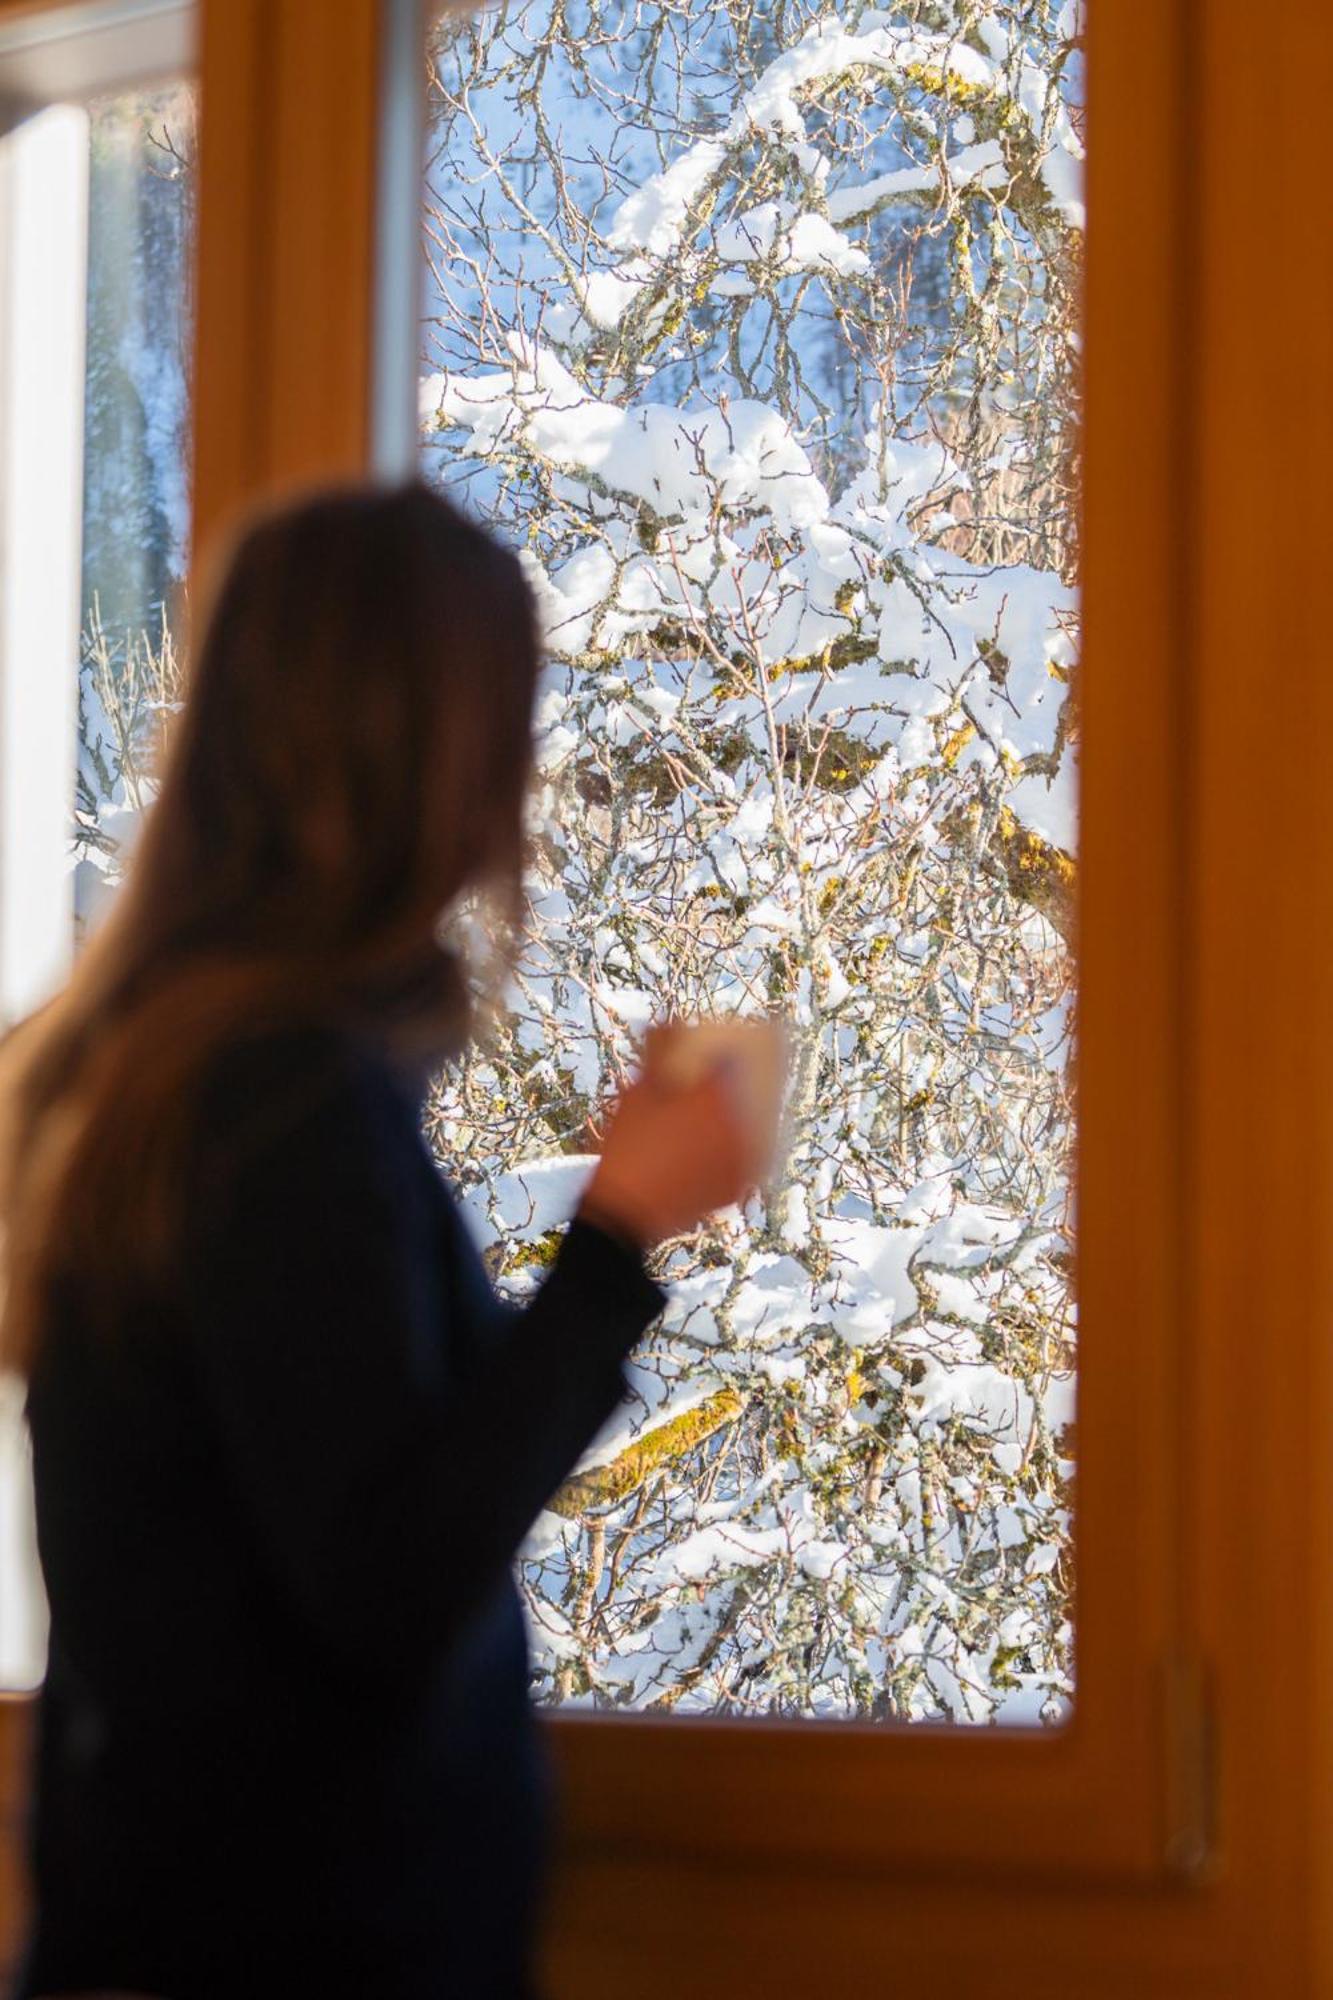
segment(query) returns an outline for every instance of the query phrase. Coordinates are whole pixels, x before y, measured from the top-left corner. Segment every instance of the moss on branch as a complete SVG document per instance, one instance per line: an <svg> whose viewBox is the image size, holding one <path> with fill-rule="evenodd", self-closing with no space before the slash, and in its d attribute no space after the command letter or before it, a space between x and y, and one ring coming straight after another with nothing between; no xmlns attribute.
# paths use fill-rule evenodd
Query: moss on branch
<svg viewBox="0 0 1333 2000"><path fill-rule="evenodd" d="M700 1403L641 1435L612 1461L574 1475L549 1503L551 1510L568 1518L580 1517L595 1508L614 1505L625 1499L657 1471L675 1468L714 1433L736 1420L742 1408L742 1397L734 1388L723 1387Z"/></svg>
<svg viewBox="0 0 1333 2000"><path fill-rule="evenodd" d="M1022 824L1009 807L1001 807L997 829L997 843L1002 867L1012 895L1040 912L1066 944L1073 945L1075 932L1076 864L1070 855Z"/></svg>
<svg viewBox="0 0 1333 2000"><path fill-rule="evenodd" d="M1007 805L1000 808L991 836L990 853L980 856L981 864L997 871L1011 895L1043 916L1064 943L1072 948L1075 942L1077 874L1076 862L1068 853L1032 830ZM977 811L976 806L950 814L944 824L951 837L970 844L976 839Z"/></svg>

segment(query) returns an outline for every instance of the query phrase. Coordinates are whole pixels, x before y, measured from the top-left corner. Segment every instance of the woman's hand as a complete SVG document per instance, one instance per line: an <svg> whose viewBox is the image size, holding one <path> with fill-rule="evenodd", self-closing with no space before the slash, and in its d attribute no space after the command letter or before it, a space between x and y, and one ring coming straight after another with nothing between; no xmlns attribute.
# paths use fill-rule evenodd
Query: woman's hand
<svg viewBox="0 0 1333 2000"><path fill-rule="evenodd" d="M599 1162L579 1209L580 1216L644 1250L694 1227L711 1212L744 1199L755 1182L753 1147L731 1063L723 1060L687 1087L670 1087L651 1067L618 1098L606 1130Z"/></svg>

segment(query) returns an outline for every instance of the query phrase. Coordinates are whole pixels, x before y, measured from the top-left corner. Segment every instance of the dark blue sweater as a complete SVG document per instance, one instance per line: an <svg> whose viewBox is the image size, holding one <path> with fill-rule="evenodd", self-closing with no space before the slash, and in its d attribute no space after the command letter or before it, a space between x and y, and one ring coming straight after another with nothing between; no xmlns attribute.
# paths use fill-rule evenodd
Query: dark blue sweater
<svg viewBox="0 0 1333 2000"><path fill-rule="evenodd" d="M526 1647L510 1565L523 1535L622 1393L621 1360L661 1307L661 1294L632 1255L591 1226L575 1224L543 1289L522 1313L499 1304L419 1133L417 1107L382 1061L343 1038L309 1032L231 1052L220 1070L188 1188L192 1220L183 1282L107 1329L90 1325L97 1272L69 1272L30 1389L40 1549L52 1610L51 1660L42 1698L33 1841L38 1916L23 1994L118 1988L172 1996L363 1995L389 2000L526 1993L540 1871L542 1783L527 1695Z"/></svg>

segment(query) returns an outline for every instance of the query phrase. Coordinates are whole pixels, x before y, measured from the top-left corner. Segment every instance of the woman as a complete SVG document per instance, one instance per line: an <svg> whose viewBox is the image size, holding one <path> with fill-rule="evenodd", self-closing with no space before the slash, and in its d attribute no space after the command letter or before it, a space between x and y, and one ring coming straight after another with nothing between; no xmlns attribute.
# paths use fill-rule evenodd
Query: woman
<svg viewBox="0 0 1333 2000"><path fill-rule="evenodd" d="M643 1080L622 1096L585 1198L544 1287L521 1313L498 1303L418 1131L424 1079L469 1033L468 970L439 942L442 918L477 895L517 919L536 660L532 603L518 562L423 487L322 496L260 523L241 544L218 596L134 876L64 995L10 1039L4 1059L0 1194L7 1246L5 1352L28 1372L40 1546L53 1619L42 1705L32 1848L37 1908L24 1995L112 1989L195 1996L511 1996L526 1992L541 1849L540 1789L521 1615L509 1568L523 1535L622 1394L621 1362L662 1306L642 1252L744 1191L743 1139L722 1078L679 1093Z"/></svg>

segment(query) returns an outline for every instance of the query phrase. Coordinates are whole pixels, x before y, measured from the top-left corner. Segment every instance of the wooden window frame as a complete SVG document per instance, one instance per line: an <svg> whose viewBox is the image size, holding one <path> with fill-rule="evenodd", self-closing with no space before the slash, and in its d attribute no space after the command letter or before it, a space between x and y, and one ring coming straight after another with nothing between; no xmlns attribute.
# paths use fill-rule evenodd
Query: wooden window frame
<svg viewBox="0 0 1333 2000"><path fill-rule="evenodd" d="M1185 1626L1174 1522L1181 1506L1181 1269L1171 1247L1183 1238L1186 885L1182 866L1185 802L1176 774L1190 665L1177 579L1187 495L1177 373L1190 216L1179 110L1186 57L1182 10L1153 1L1091 0L1083 596L1084 646L1080 672L1079 1343L1075 1556L1077 1689L1071 1723L1054 1731L562 1717L552 1723L575 1840L589 1851L711 1853L917 1873L994 1868L1001 1826L1006 1869L1146 1882L1205 1870L1213 1840L1202 1785L1186 1773L1206 1702L1195 1639ZM1136 1035L1126 1043L1125 994L1135 995ZM1162 731L1145 739L1139 717L1160 716ZM1137 1178L1134 1203L1124 1201L1127 1161Z"/></svg>
<svg viewBox="0 0 1333 2000"><path fill-rule="evenodd" d="M936 1991L1006 1995L1317 1996L1333 1991L1333 1313L1333 1043L1319 1026L1333 1015L1333 816L1323 806L1333 760L1333 682L1314 592L1333 413L1299 385L1328 381L1333 304L1320 201L1322 139L1304 98L1309 78L1333 68L1333 17L1293 0L1267 0L1260 60L1251 0L1091 0L1082 696L1077 1699L1072 1723L1049 1733L559 1715L547 1723L566 1802L547 1957L554 1994L873 1994L933 1977ZM387 122L388 76L426 24L410 0L202 0L199 333L196 385L196 544L204 568L241 508L297 484L403 464L404 418L387 385L416 371L383 289L404 262L385 247L404 199L403 97ZM1257 354L1294 390L1245 429ZM1293 492L1315 527L1314 556L1294 567Z"/></svg>
<svg viewBox="0 0 1333 2000"><path fill-rule="evenodd" d="M566 1715L549 1720L574 1850L795 1854L879 1867L983 1866L1015 1793L1028 1799L1012 1864L1151 1879L1166 1866L1195 1867L1206 1841L1192 1796L1163 1797L1160 1742L1169 1687L1189 1681L1169 1552L1172 1479L1179 1172L1180 880L1153 857L1180 852L1180 800L1165 732L1150 770L1132 720L1153 691L1180 682L1185 658L1170 589L1176 552L1155 526L1179 513L1181 466L1172 377L1157 362L1171 341L1174 270L1184 219L1161 195L1176 188L1179 16L1170 7L1134 6L1155 90L1135 93L1134 204L1158 225L1103 244L1089 282L1089 313L1130 274L1133 308L1108 304L1120 382L1089 374L1089 683L1105 657L1111 699L1084 698L1099 731L1084 750L1086 797L1136 796L1133 820L1116 815L1110 839L1085 805L1081 1130L1081 1407L1099 1414L1080 1423L1077 1569L1086 1580L1078 1608L1079 1687L1073 1723L1058 1731L974 1731ZM259 494L376 464L374 247L378 11L374 0L345 0L338 34L319 45L315 74L306 70L318 0L204 0L196 523L204 551L230 513ZM1097 568L1098 520L1118 512L1129 487L1136 489L1135 579L1158 613L1126 676L1116 619L1127 615L1119 561ZM1133 1070L1122 1062L1120 1003L1096 1003L1132 986L1146 1020ZM1148 384L1152 415L1131 439L1098 409L1119 412L1128 384ZM1126 1230L1120 1198L1125 1158L1134 1159L1144 1197ZM1121 105L1111 78L1093 109L1106 134ZM313 317L330 335L313 360L301 330ZM251 142L255 125L278 137L265 161ZM1122 154L1094 142L1091 199L1096 204L1098 161ZM299 106L285 108L285 76L304 78Z"/></svg>
<svg viewBox="0 0 1333 2000"><path fill-rule="evenodd" d="M1150 858L1180 848L1168 743L1149 773L1134 731L1113 621L1126 599L1115 564L1084 579L1090 615L1118 688L1085 764L1085 792L1118 795L1132 772L1137 814L1105 848L1094 822L1084 829L1084 959L1097 983L1082 1009L1082 1408L1097 1405L1097 1425L1080 1424L1077 1566L1097 1564L1098 1590L1082 1592L1078 1617L1079 1689L1074 1722L1062 1731L969 1731L567 1715L550 1719L573 1841L591 1848L791 1852L894 1865L981 1863L1016 1786L1031 1797L1016 1862L1148 1876L1202 1838L1159 1796L1163 1685L1185 1648L1172 1629L1173 1582L1157 1526L1170 1509L1174 1200L1179 1102L1171 1084L1179 1049L1178 882ZM203 0L196 532L203 553L235 510L262 494L377 464L374 251L379 112L384 93L374 54L403 23L372 0L343 0L337 37L314 34L322 0ZM1161 396L1145 438L1095 423L1102 383L1090 374L1089 526L1120 504L1128 442L1139 492L1141 582L1162 613L1153 639L1132 656L1145 693L1182 672L1183 654L1169 617L1172 553L1151 526L1178 509L1180 464L1168 382L1153 361L1170 334L1170 274L1181 222L1159 199L1173 184L1178 33L1172 9L1135 5L1157 86L1149 103L1136 96L1135 208L1158 196L1155 227L1105 251L1089 287L1122 285L1131 259L1140 313L1119 310L1118 364ZM1132 1077L1113 1058L1121 1027L1118 1003L1096 1012L1095 993L1136 988L1150 1021ZM1118 1211L1123 1159L1158 1189L1125 1232ZM1138 1308L1126 1326L1122 1301L1126 1255ZM303 329L312 323L327 331L313 357ZM266 155L252 143L257 128L271 136ZM1129 1660L1118 1635L1138 1635Z"/></svg>

